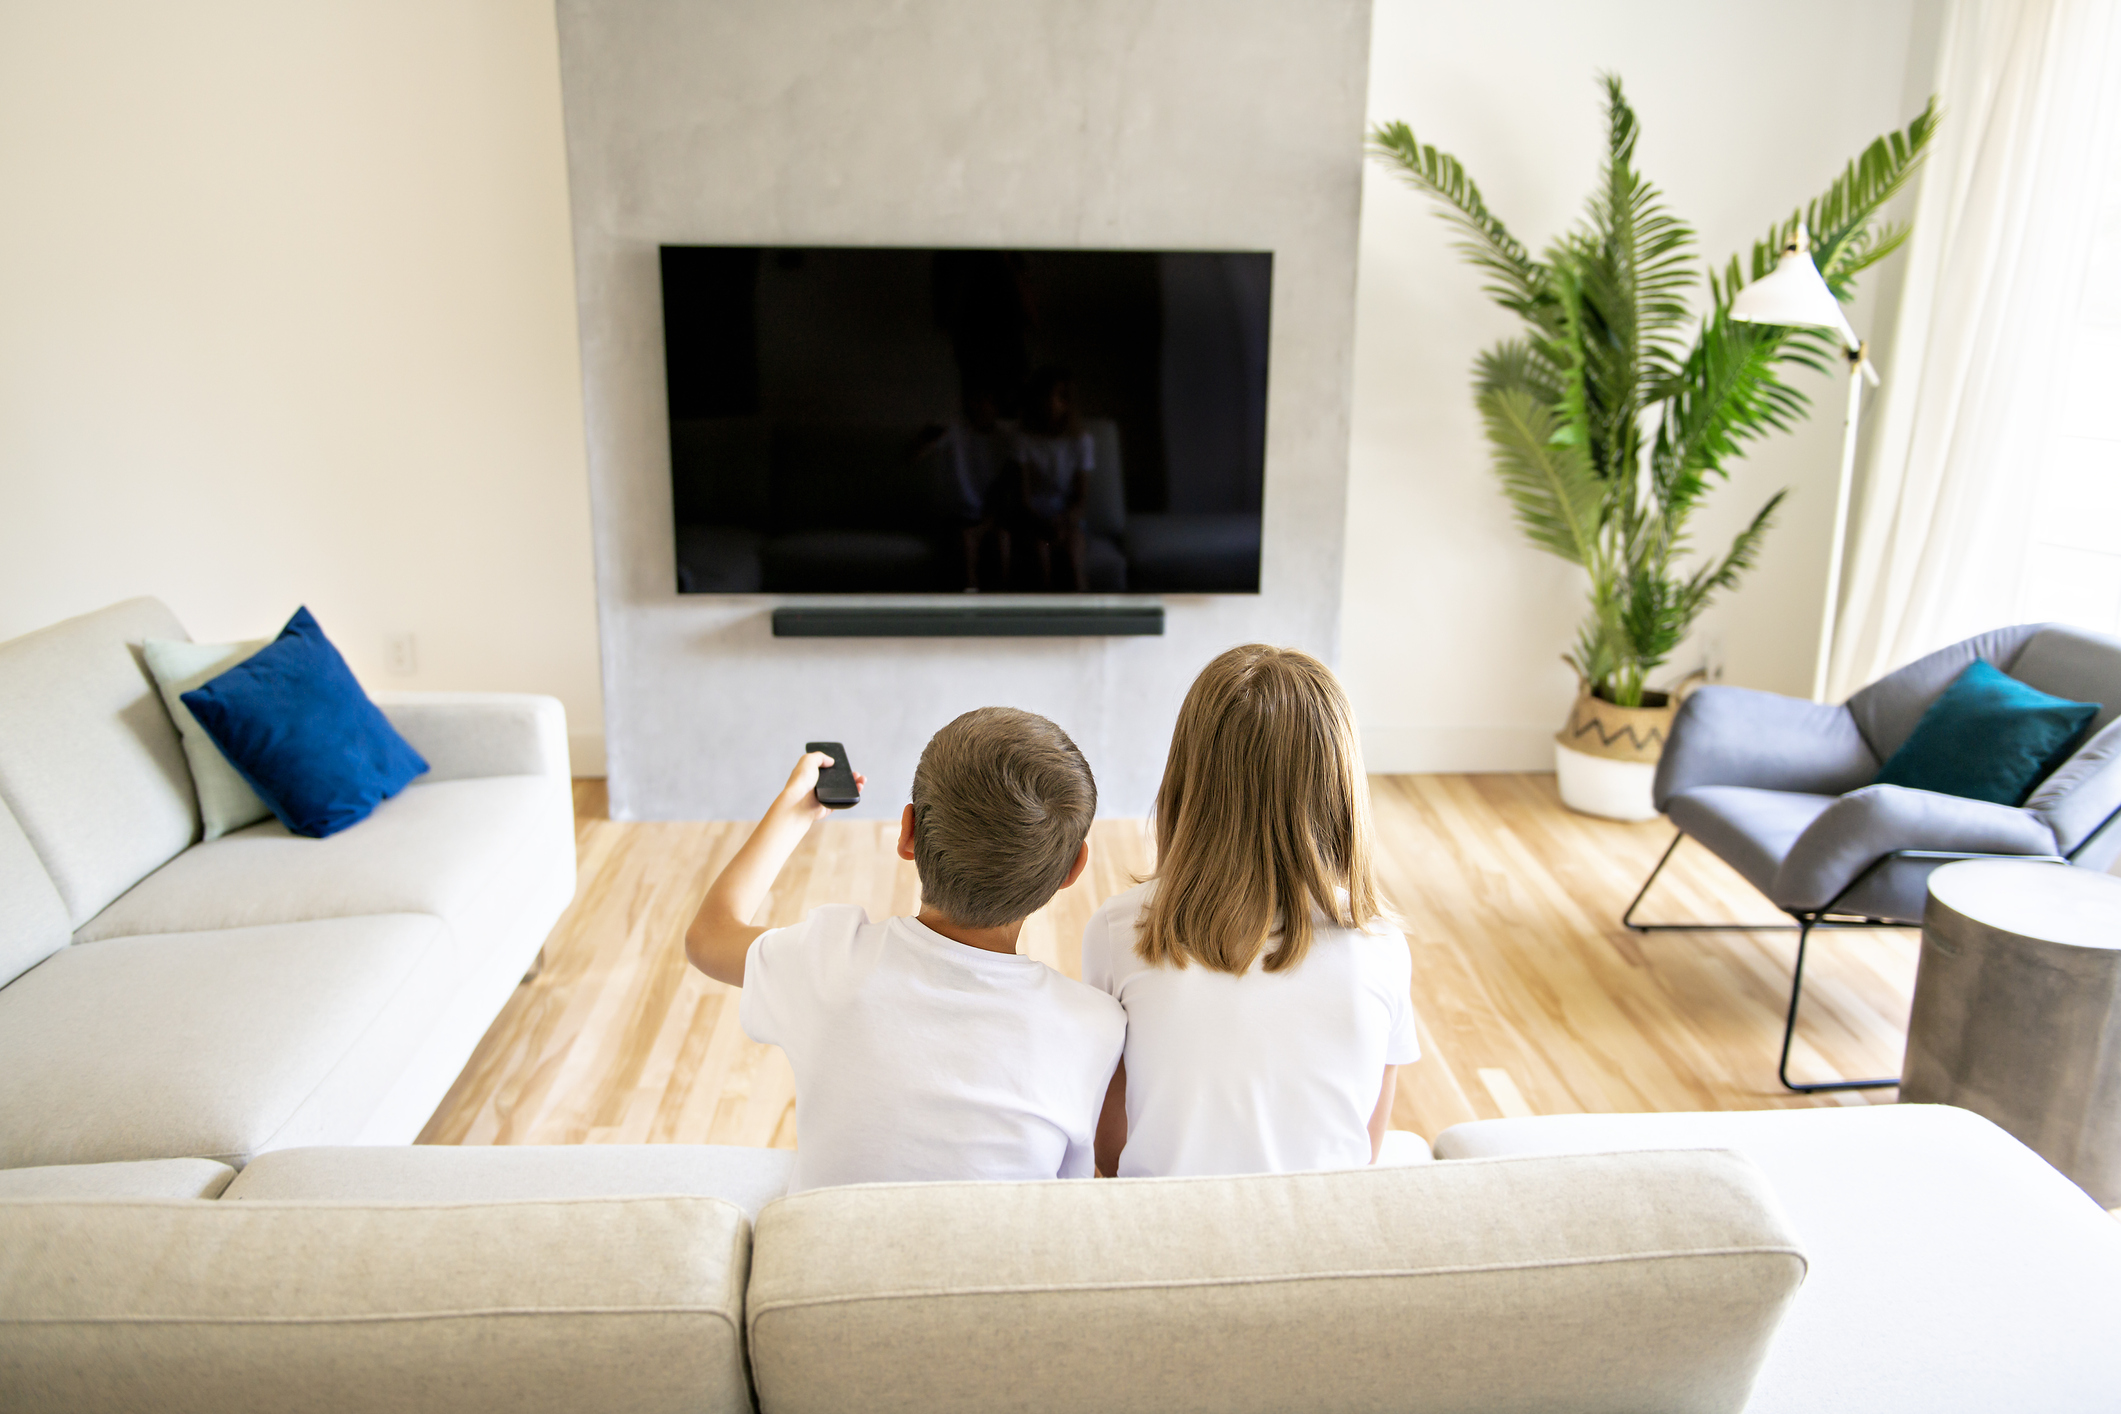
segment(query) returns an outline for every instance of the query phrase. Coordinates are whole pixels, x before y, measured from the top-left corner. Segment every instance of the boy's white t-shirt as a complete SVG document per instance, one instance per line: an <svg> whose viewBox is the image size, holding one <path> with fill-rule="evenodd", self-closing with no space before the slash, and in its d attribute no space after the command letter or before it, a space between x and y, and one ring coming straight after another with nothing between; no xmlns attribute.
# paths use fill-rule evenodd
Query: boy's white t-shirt
<svg viewBox="0 0 2121 1414"><path fill-rule="evenodd" d="M1156 887L1154 880L1106 901L1086 926L1081 957L1084 981L1118 998L1125 1008L1128 1138L1117 1168L1121 1177L1282 1172L1364 1166L1372 1160L1367 1126L1378 1102L1384 1066L1411 1063L1420 1055L1411 997L1411 958L1401 933L1380 924L1367 933L1319 922L1310 951L1293 971L1266 972L1258 961L1240 977L1192 963L1183 969L1147 964L1136 953L1136 920Z"/></svg>
<svg viewBox="0 0 2121 1414"><path fill-rule="evenodd" d="M747 1036L785 1051L796 1078L798 1147L789 1191L860 1182L970 1179L1020 1180L1091 1176L1094 1126L1124 1042L1125 1015L1114 999L1025 956L986 951L953 941L904 916L872 924L861 907L821 906L799 924L761 934L748 951L738 1018Z"/></svg>

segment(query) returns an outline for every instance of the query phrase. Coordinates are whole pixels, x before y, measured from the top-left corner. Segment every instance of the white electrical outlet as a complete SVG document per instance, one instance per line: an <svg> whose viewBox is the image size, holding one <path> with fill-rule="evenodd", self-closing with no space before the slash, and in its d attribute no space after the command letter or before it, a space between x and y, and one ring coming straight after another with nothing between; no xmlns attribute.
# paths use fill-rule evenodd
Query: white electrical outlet
<svg viewBox="0 0 2121 1414"><path fill-rule="evenodd" d="M417 674L417 656L415 635L408 632L391 636L389 643L388 666L392 675L409 676Z"/></svg>

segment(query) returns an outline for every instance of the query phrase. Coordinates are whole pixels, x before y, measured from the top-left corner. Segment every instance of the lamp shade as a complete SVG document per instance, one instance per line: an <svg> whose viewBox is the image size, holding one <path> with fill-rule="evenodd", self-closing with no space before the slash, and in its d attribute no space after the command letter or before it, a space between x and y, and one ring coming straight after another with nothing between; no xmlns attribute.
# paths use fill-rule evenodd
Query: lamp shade
<svg viewBox="0 0 2121 1414"><path fill-rule="evenodd" d="M1860 345L1838 302L1824 281L1803 242L1794 240L1783 252L1774 271L1739 291L1729 311L1734 319L1785 326L1822 328L1839 332L1848 348L1855 351Z"/></svg>

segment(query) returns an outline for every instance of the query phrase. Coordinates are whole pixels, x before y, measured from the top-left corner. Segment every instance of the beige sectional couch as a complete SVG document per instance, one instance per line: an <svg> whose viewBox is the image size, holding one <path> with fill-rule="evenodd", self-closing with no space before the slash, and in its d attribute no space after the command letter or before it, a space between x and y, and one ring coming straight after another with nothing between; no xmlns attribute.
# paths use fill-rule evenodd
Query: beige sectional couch
<svg viewBox="0 0 2121 1414"><path fill-rule="evenodd" d="M2121 1226L2016 1139L1965 1111L1923 1106L1509 1120L1460 1125L1436 1139L1437 1163L1346 1172L1208 1179L865 1186L784 1196L788 1153L685 1145L464 1149L408 1146L573 890L564 734L557 706L541 698L417 698L384 707L436 769L345 835L309 842L262 824L201 846L176 737L129 644L182 632L159 604L136 600L0 647L0 1245L0 1409L11 1411L709 1411L1552 1411L1556 1414L2087 1411L2121 1408Z"/></svg>
<svg viewBox="0 0 2121 1414"><path fill-rule="evenodd" d="M574 889L574 845L564 717L557 701L533 696L428 694L379 699L379 705L433 768L364 822L326 840L299 839L271 820L202 844L196 798L177 733L139 656L143 639L187 636L161 603L139 598L0 645L0 1076L0 1168L159 1158L214 1158L239 1166L260 1152L294 1145L408 1143L418 1132L535 956Z"/></svg>
<svg viewBox="0 0 2121 1414"><path fill-rule="evenodd" d="M480 1150L285 1151L261 1156L215 1199L0 1200L0 1395L21 1411L201 1410L746 1411L834 1411L1450 1409L1738 1410L1806 1262L1757 1169L1727 1151L1533 1158L1239 1179L869 1186L808 1192L766 1203L754 1229L740 1194L786 1183L786 1153L665 1146L658 1150L561 1149L518 1154L506 1175Z"/></svg>
<svg viewBox="0 0 2121 1414"><path fill-rule="evenodd" d="M241 1173L191 1160L0 1172L0 1407L24 1411L565 1411L922 1411L1551 1411L1555 1414L2112 1411L2121 1379L2121 1226L2030 1151L1984 1119L1944 1107L1910 1106L1726 1114L1548 1118L1465 1124L1438 1137L1441 1162L1398 1168L1244 1178L861 1186L782 1196L788 1153L699 1146L301 1149L262 1154Z"/></svg>

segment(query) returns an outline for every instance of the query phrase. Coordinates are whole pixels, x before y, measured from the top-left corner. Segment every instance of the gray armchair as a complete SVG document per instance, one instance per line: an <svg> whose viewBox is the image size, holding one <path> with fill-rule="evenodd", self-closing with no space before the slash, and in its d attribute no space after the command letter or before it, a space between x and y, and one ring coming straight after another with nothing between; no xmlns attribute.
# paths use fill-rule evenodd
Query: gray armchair
<svg viewBox="0 0 2121 1414"><path fill-rule="evenodd" d="M1746 689L1712 686L1697 690L1679 709L1655 777L1654 800L1679 831L1621 920L1634 931L1793 927L1799 934L1778 1075L1785 1087L1802 1092L1888 1086L1898 1078L1798 1084L1789 1080L1788 1066L1801 992L1806 944L1815 927L1906 926L1922 921L1929 873L1950 860L1996 856L2027 857L2105 869L2121 849L2121 641L2054 623L2004 628L1943 649L1891 673L1836 707ZM2043 692L2102 705L2079 749L2016 807L1871 782L1945 688L1978 657ZM1681 841L1690 836L1724 860L1795 921L1786 925L1635 922L1634 912Z"/></svg>

